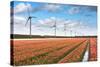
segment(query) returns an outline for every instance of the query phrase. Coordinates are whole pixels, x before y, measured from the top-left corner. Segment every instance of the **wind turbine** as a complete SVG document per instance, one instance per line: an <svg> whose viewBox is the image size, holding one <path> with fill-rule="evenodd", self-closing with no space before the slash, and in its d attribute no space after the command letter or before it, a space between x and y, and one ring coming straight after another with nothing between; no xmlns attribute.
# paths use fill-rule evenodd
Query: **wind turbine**
<svg viewBox="0 0 100 67"><path fill-rule="evenodd" d="M66 25L68 24L64 23L64 27L65 35L66 37Z"/></svg>
<svg viewBox="0 0 100 67"><path fill-rule="evenodd" d="M65 35L66 37L66 31L67 29L66 28L67 24L70 24L68 23L64 23L64 27ZM66 20L67 20L67 19L66 18Z"/></svg>
<svg viewBox="0 0 100 67"><path fill-rule="evenodd" d="M73 32L71 29L70 32L71 37L74 35L72 34Z"/></svg>
<svg viewBox="0 0 100 67"><path fill-rule="evenodd" d="M49 28L54 28L54 36L56 36L57 24L56 19L54 19L51 21L55 23Z"/></svg>
<svg viewBox="0 0 100 67"><path fill-rule="evenodd" d="M32 24L32 18L38 18L30 15L30 10L28 6L26 9L26 10L28 14L28 16L25 26L26 26L29 21L29 29L30 33L29 31L30 38L31 36L32 32L31 34Z"/></svg>
<svg viewBox="0 0 100 67"><path fill-rule="evenodd" d="M54 33L56 37L56 29L57 27L56 22L56 18L54 21L54 25L51 27L54 27Z"/></svg>
<svg viewBox="0 0 100 67"><path fill-rule="evenodd" d="M57 29L56 22L56 18L55 20L55 26L54 24L55 30L55 37L56 35L56 27Z"/></svg>
<svg viewBox="0 0 100 67"><path fill-rule="evenodd" d="M64 26L65 35L66 37L66 32L67 28L66 30L68 24L71 24L68 22L67 24L65 21ZM64 20L69 20L67 19L66 19Z"/></svg>

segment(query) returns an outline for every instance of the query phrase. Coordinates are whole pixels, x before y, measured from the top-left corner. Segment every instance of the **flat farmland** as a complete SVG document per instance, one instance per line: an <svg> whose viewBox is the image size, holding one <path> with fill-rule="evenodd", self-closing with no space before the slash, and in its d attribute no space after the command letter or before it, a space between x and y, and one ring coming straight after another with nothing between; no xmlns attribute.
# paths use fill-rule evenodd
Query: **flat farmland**
<svg viewBox="0 0 100 67"><path fill-rule="evenodd" d="M81 62L85 59L87 61L96 61L97 59L97 38L93 37L94 38L90 37L92 38L81 38L77 37L79 38L43 38L27 39L11 39L11 64L14 65L18 66L21 65L29 65L36 64L34 65L39 64L49 64L62 63L77 62ZM88 52L88 55L86 55L86 58L84 57L86 52Z"/></svg>

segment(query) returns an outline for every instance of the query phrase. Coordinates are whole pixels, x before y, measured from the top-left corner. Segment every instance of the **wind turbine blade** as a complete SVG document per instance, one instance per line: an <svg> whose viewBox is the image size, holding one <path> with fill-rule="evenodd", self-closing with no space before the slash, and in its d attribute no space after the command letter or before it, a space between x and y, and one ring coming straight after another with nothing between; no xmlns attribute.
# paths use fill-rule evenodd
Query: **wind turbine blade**
<svg viewBox="0 0 100 67"><path fill-rule="evenodd" d="M30 18L28 16L28 18L25 25L26 26Z"/></svg>
<svg viewBox="0 0 100 67"><path fill-rule="evenodd" d="M26 10L26 11L29 17L30 15L30 10L28 6L28 3L26 3L26 7L27 5Z"/></svg>

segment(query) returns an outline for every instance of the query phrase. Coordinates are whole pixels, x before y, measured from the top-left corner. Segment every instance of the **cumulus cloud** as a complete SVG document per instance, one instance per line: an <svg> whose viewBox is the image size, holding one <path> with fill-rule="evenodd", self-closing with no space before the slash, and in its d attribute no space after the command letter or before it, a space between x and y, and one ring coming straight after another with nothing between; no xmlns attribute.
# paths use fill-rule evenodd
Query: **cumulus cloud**
<svg viewBox="0 0 100 67"><path fill-rule="evenodd" d="M51 17L47 18L38 20L38 23L40 23L40 26L49 27L54 27L55 24L55 22L57 27L63 25L64 21L64 19L54 17Z"/></svg>
<svg viewBox="0 0 100 67"><path fill-rule="evenodd" d="M56 4L45 4L47 5L43 6L43 9L48 11L51 12L56 12L56 11L61 9L61 6Z"/></svg>
<svg viewBox="0 0 100 67"><path fill-rule="evenodd" d="M21 23L25 23L26 19L24 17L18 16L14 16L13 20L14 18L14 23L21 24Z"/></svg>
<svg viewBox="0 0 100 67"><path fill-rule="evenodd" d="M67 27L72 27L74 28L82 25L81 24L79 21L71 21L68 25L67 23Z"/></svg>
<svg viewBox="0 0 100 67"><path fill-rule="evenodd" d="M11 17L11 24L14 25L25 25L26 20L27 19L21 16L14 15L12 16Z"/></svg>
<svg viewBox="0 0 100 67"><path fill-rule="evenodd" d="M27 3L28 4L22 3L20 3L14 7L14 13L19 13L24 12L28 9L30 9L31 11L32 7L31 4Z"/></svg>
<svg viewBox="0 0 100 67"><path fill-rule="evenodd" d="M43 10L45 10L49 12L55 12L61 9L61 6L56 4L49 4L49 3L41 6L35 7L33 8L31 4L27 3L28 4L22 3L17 4L14 8L14 13L17 13L26 12L29 8L30 12L35 12Z"/></svg>
<svg viewBox="0 0 100 67"><path fill-rule="evenodd" d="M48 3L48 4L43 5L32 8L32 12L37 12L38 11L45 10L49 12L56 12L61 9L61 6L57 4L52 4Z"/></svg>
<svg viewBox="0 0 100 67"><path fill-rule="evenodd" d="M39 20L39 23L43 25L51 26L54 25L54 22L56 18L54 17L49 17L51 18L47 18Z"/></svg>
<svg viewBox="0 0 100 67"><path fill-rule="evenodd" d="M76 14L80 12L80 8L78 7L71 7L68 11L69 14Z"/></svg>

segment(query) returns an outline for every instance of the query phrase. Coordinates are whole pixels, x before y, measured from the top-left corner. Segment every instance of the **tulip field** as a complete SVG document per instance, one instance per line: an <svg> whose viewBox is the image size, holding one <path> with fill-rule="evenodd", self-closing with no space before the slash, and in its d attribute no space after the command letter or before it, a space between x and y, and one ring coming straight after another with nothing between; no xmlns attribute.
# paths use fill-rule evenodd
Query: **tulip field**
<svg viewBox="0 0 100 67"><path fill-rule="evenodd" d="M85 52L88 51L88 53L89 53L87 57L88 57L87 61L96 61L97 59L97 39L96 37L84 38L80 37L82 38L44 38L28 39L11 39L11 59L12 65L18 66L23 65L30 65L45 64L52 64L63 63L78 62L82 62L82 61L84 58Z"/></svg>

